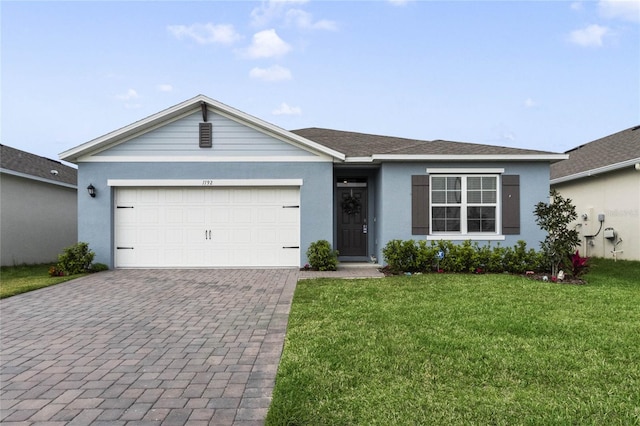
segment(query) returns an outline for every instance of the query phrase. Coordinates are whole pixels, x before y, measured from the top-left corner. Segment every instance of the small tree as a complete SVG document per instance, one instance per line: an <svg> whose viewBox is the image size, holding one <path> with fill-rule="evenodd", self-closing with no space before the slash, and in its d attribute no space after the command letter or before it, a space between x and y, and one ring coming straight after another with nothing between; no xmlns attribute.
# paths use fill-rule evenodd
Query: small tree
<svg viewBox="0 0 640 426"><path fill-rule="evenodd" d="M569 224L577 218L576 210L570 199L564 199L554 188L550 192L550 203L539 202L535 207L536 222L543 230L547 231L547 235L544 241L541 242L541 249L550 263L552 275L556 277L561 263L567 259L575 252L575 249L580 243L579 235L576 229L569 229Z"/></svg>

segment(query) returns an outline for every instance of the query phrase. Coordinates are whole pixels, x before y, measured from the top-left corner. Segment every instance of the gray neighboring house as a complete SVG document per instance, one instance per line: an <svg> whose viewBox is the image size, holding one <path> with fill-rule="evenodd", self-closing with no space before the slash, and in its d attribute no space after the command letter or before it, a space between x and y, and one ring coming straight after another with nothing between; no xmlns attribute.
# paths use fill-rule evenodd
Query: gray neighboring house
<svg viewBox="0 0 640 426"><path fill-rule="evenodd" d="M582 255L617 259L640 260L640 126L635 126L585 144L568 151L569 158L553 164L551 168L551 186L559 191L562 196L571 200L577 211L579 217L575 224L580 233L583 245L580 250Z"/></svg>
<svg viewBox="0 0 640 426"><path fill-rule="evenodd" d="M391 239L467 240L511 246L521 239L534 248L545 236L535 223L533 208L538 201L548 200L550 163L567 158L567 154L438 140L425 141L316 128L288 131L200 94L184 102L60 154L60 158L78 165L78 187L95 187L95 198L83 192L79 197L79 240L87 241L96 253L96 260L113 268L162 267L299 267L307 262L306 251L311 243L324 238L340 251L341 260L382 262L382 248Z"/></svg>
<svg viewBox="0 0 640 426"><path fill-rule="evenodd" d="M60 162L39 156L0 144L0 258L2 266L55 262L62 249L77 242L77 170Z"/></svg>

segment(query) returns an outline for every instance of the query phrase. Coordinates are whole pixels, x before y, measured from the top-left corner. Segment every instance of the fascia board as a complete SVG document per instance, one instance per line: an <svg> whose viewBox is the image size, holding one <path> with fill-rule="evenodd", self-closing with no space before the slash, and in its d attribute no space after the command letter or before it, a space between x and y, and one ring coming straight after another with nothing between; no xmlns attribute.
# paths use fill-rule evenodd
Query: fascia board
<svg viewBox="0 0 640 426"><path fill-rule="evenodd" d="M0 173L2 173L35 181L42 182L49 184L60 186L73 189L77 189L77 185L70 184L65 182L56 181L24 173L15 171L10 169L0 168Z"/></svg>
<svg viewBox="0 0 640 426"><path fill-rule="evenodd" d="M413 155L391 154L375 154L371 157L373 161L480 161L547 161L554 162L570 158L568 154L535 154L529 155L525 154L521 155Z"/></svg>
<svg viewBox="0 0 640 426"><path fill-rule="evenodd" d="M216 112L226 117L250 126L262 131L267 131L278 138L290 141L311 149L341 160L345 158L344 154L333 150L271 124L221 103L203 95L198 96L131 124L59 154L59 159L73 163L81 157L85 157L94 152L124 141L134 136L186 114L196 110L202 101L213 107Z"/></svg>
<svg viewBox="0 0 640 426"><path fill-rule="evenodd" d="M636 159L631 159L621 162L601 167L562 177L549 180L551 185L570 181L605 173L622 169L626 167L634 166L640 162L640 158L634 158Z"/></svg>

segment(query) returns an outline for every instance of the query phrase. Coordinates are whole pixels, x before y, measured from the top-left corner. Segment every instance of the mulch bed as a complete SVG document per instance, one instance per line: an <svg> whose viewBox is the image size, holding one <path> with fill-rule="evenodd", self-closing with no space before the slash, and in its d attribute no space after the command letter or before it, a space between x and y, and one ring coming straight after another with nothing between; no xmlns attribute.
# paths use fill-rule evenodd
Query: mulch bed
<svg viewBox="0 0 640 426"><path fill-rule="evenodd" d="M534 273L532 274L521 274L521 276L531 280L545 282L561 284L582 285L587 285L586 281L580 278L576 278L572 276L567 276L561 281L552 281L551 274L539 273ZM412 275L423 274L421 273L412 273L394 272L389 269L388 266L386 266L378 269L378 270L386 276ZM428 273L439 273L434 271ZM446 273L445 271L440 273Z"/></svg>

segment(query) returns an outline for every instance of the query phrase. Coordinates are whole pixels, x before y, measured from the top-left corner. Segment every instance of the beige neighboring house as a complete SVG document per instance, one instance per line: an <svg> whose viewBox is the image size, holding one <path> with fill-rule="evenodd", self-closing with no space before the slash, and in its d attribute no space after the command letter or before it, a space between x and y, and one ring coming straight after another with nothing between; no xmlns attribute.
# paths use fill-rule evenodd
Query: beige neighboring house
<svg viewBox="0 0 640 426"><path fill-rule="evenodd" d="M63 249L77 242L77 170L60 162L39 156L0 144L0 265L5 266L54 262Z"/></svg>
<svg viewBox="0 0 640 426"><path fill-rule="evenodd" d="M587 256L633 260L640 260L640 125L625 130L580 146L567 152L570 158L551 165L551 187L556 189L565 198L569 198L576 207L578 218L576 225L582 239L581 254Z"/></svg>

